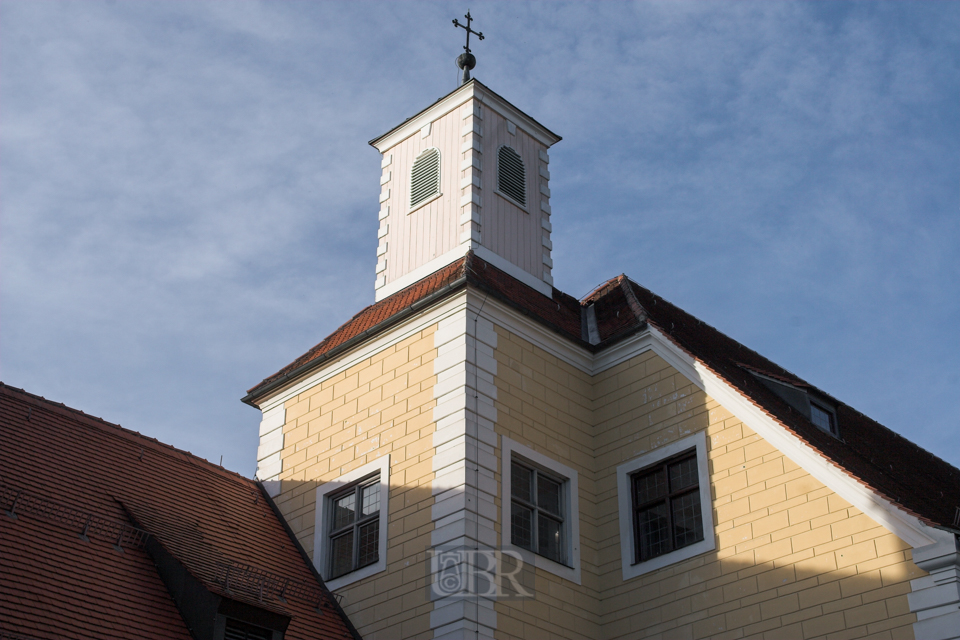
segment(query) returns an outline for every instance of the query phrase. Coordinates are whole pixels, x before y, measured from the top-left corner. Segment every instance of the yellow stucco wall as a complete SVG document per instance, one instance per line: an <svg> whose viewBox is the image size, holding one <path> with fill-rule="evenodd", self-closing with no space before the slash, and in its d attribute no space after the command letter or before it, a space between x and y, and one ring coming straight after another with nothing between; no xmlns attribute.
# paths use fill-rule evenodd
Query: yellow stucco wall
<svg viewBox="0 0 960 640"><path fill-rule="evenodd" d="M496 433L579 471L581 581L579 585L537 568L534 599L497 601L497 638L885 638L911 638L914 619L906 602L911 580L924 574L911 562L909 547L786 458L659 357L648 351L593 377L497 325ZM436 325L430 327L287 400L281 492L275 500L306 549L313 551L316 487L389 453L391 457L387 570L339 589L346 611L365 638L431 638L430 616L433 606L426 596L425 555L434 526L431 518ZM677 440L706 431L717 549L624 582L621 573L616 466Z"/></svg>
<svg viewBox="0 0 960 640"><path fill-rule="evenodd" d="M910 580L925 574L911 562L909 546L806 473L652 352L643 353L592 378L498 326L497 432L578 470L580 494L582 586L537 569L536 600L497 602L498 638L884 638L911 638L914 620L907 603ZM616 467L649 451L706 429L717 549L626 581L622 580Z"/></svg>
<svg viewBox="0 0 960 640"><path fill-rule="evenodd" d="M599 546L596 531L596 494L593 473L592 383L590 376L497 325L497 347L495 353L497 364L497 433L578 470L581 555L581 586L539 568L536 570L535 599L503 601L494 604L497 615L497 638L601 638L601 604L597 587L597 561ZM501 545L504 527L510 524L500 523ZM497 456L503 466L501 452L498 446Z"/></svg>
<svg viewBox="0 0 960 640"><path fill-rule="evenodd" d="M364 638L430 638L429 615L433 605L426 599L424 560L434 526L431 518L432 496L432 442L435 374L433 365L435 324L303 392L286 402L281 490L275 501L306 550L312 555L314 544L316 487L389 453L390 457L390 483L387 570L339 589L344 609Z"/></svg>

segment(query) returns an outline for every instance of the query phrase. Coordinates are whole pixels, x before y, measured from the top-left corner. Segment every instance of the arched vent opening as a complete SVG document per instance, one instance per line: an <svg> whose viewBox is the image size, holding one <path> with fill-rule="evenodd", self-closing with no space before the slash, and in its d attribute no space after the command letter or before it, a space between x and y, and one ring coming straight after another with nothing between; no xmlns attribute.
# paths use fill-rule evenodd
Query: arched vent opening
<svg viewBox="0 0 960 640"><path fill-rule="evenodd" d="M525 175L525 168L519 153L507 146L500 146L498 153L498 190L522 206L526 208Z"/></svg>
<svg viewBox="0 0 960 640"><path fill-rule="evenodd" d="M424 151L415 159L411 172L410 208L412 208L434 196L440 193L440 153L438 149L432 148Z"/></svg>

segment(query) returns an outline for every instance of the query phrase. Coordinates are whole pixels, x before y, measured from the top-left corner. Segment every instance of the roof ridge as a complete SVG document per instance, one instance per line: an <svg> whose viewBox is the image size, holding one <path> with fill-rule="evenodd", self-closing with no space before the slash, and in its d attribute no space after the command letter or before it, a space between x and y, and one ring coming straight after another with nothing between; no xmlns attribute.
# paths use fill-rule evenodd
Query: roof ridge
<svg viewBox="0 0 960 640"><path fill-rule="evenodd" d="M0 394L38 407L53 413L72 417L80 424L97 429L103 433L111 436L143 443L152 449L165 455L190 462L231 479L238 479L256 488L255 481L239 473L215 464L197 455L120 425L86 413L81 410L48 399L0 381Z"/></svg>
<svg viewBox="0 0 960 640"><path fill-rule="evenodd" d="M716 327L682 308L676 304L634 281L630 280L632 285L646 291L655 299L663 302L694 320L698 323L723 336L735 343L740 348L745 350L778 368L793 377L806 383L804 379L798 375L775 362L742 342L722 331ZM832 398L829 394L820 390L824 394ZM660 326L656 321L651 321ZM661 327L666 331L666 327ZM809 385L815 388L815 385Z"/></svg>
<svg viewBox="0 0 960 640"><path fill-rule="evenodd" d="M589 292L579 300L581 306L585 306L592 302L604 296L608 287L619 284L621 278L626 276L622 274L607 280L596 286Z"/></svg>
<svg viewBox="0 0 960 640"><path fill-rule="evenodd" d="M642 306L636 296L631 286L632 282L625 274L621 274L618 278L618 283L623 291L629 307L637 318L638 322L643 323L647 321L648 315L646 311Z"/></svg>

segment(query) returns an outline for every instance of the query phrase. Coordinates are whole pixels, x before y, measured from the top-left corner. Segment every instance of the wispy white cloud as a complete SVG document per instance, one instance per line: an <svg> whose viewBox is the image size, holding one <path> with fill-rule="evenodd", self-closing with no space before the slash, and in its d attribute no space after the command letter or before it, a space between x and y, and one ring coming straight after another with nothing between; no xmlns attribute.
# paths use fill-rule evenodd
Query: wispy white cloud
<svg viewBox="0 0 960 640"><path fill-rule="evenodd" d="M450 27L451 7L431 3L43 2L0 2L0 209L3 380L112 419L252 473L257 413L236 401L246 387L290 361L372 300L379 158L365 143L455 87L461 35ZM622 271L920 443L960 464L956 325L960 322L957 199L960 5L953 3L510 3L481 3L472 10L488 39L477 45L477 77L566 138L552 152L556 281L575 295Z"/></svg>

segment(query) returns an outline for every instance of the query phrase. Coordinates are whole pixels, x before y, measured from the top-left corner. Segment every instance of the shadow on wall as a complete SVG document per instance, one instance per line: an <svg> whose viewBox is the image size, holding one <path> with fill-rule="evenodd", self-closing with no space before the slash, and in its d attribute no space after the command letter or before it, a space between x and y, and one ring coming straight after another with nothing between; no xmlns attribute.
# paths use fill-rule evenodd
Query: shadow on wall
<svg viewBox="0 0 960 640"><path fill-rule="evenodd" d="M532 601L506 600L498 605L500 638L751 638L912 638L915 615L910 613L906 595L910 590L910 580L924 574L911 561L907 546L878 526L864 526L858 521L861 531L846 538L796 550L810 539L785 533L775 541L764 536L726 547L726 529L716 534L719 549L627 581L621 581L619 566L604 575L603 598L598 589L598 574L584 561L584 588L600 606L596 612L583 609L584 601L565 602L557 597L556 578L538 570ZM430 638L431 603L427 596L427 566L434 498L429 487L394 488L390 495L387 570L338 589L345 610L364 638ZM300 542L312 556L314 511L311 502L316 494L316 481L285 484L285 494L305 498L293 518L304 518ZM548 608L539 615L525 612Z"/></svg>
<svg viewBox="0 0 960 640"><path fill-rule="evenodd" d="M793 563L789 555L779 561L761 555L759 560L739 559L737 554L710 552L674 566L623 583L619 593L603 599L606 611L617 610L604 616L603 638L765 638L777 640L795 638L913 638L912 624L917 617L910 612L906 594L910 592L910 580L925 574L909 561L909 550L898 550L857 566L852 565L837 569L836 562L844 562L847 555L843 549Z"/></svg>
<svg viewBox="0 0 960 640"><path fill-rule="evenodd" d="M388 502L387 553L386 570L336 589L343 608L365 640L380 638L433 638L429 618L434 606L427 598L427 552L431 547L431 534L434 529L432 513L434 497L430 486L406 486L402 484L402 463L391 467L391 488ZM308 555L314 558L316 509L317 481L291 481L283 480L281 493L275 500ZM321 575L330 573L318 567Z"/></svg>
<svg viewBox="0 0 960 640"><path fill-rule="evenodd" d="M499 374L496 432L579 470L581 586L537 569L533 599L497 601L497 638L777 638L912 638L915 615L909 612L910 580L925 574L911 562L910 547L805 472L666 363L649 355L608 370L608 381L591 380L589 408L564 413L563 388L549 389L550 377L520 369L515 385L507 374L514 361L504 357ZM705 438L716 549L624 582L621 567L617 466L702 432ZM433 482L426 435L390 443L391 467L386 570L338 589L345 610L364 638L433 638L429 619L434 606L427 596L427 559L435 524ZM316 481L284 481L277 503L309 554L314 553ZM361 437L373 438L378 431L371 429Z"/></svg>

